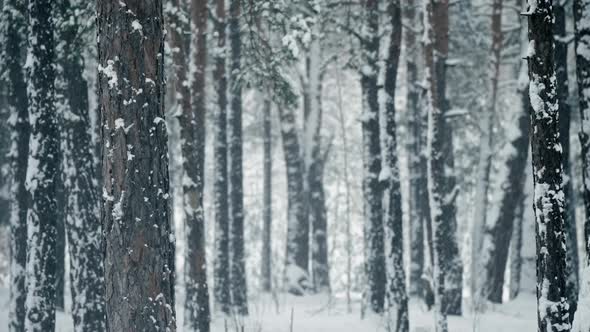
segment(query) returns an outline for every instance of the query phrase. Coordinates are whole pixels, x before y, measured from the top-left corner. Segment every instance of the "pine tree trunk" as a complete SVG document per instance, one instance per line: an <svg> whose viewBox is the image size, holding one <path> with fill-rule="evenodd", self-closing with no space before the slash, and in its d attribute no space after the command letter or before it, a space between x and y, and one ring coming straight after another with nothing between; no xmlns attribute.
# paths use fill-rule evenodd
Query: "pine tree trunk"
<svg viewBox="0 0 590 332"><path fill-rule="evenodd" d="M537 264L537 285L538 331L570 331L566 287L566 236L564 226L564 206L562 153L559 138L558 100L556 93L553 29L553 12L551 0L530 1L527 14L529 25L528 32L530 43L528 56L529 78L529 93L531 101L531 141L534 189L533 203L536 223Z"/></svg>
<svg viewBox="0 0 590 332"><path fill-rule="evenodd" d="M448 0L432 0L426 4L425 17L425 26L429 25L427 33L431 41L425 44L425 60L429 82L428 100L429 116L429 133L428 144L430 152L428 164L428 176L429 200L430 204L433 242L433 275L436 303L438 313L437 324L437 331L443 331L447 329L446 314L457 315L461 314L462 290L462 264L460 259L456 235L457 227L455 201L458 191L454 174L453 136L451 125L445 121L444 115L449 106L445 96L446 84L446 61L448 54Z"/></svg>
<svg viewBox="0 0 590 332"><path fill-rule="evenodd" d="M509 299L514 299L520 294L520 290L522 267L522 260L523 230L523 214L526 204L523 196L516 209L514 222L514 226L510 243L510 255L509 259L510 263L509 290ZM528 99L528 95L523 95L524 99Z"/></svg>
<svg viewBox="0 0 590 332"><path fill-rule="evenodd" d="M56 185L59 180L59 133L55 105L54 31L53 10L52 2L45 0L31 0L29 4L29 45L28 56L33 60L28 70L28 93L30 113L31 136L26 184L31 198L27 219L27 230L28 236L27 247L26 280L27 286L25 330L30 331L55 331L56 279L56 245L57 227Z"/></svg>
<svg viewBox="0 0 590 332"><path fill-rule="evenodd" d="M225 15L225 0L216 0L216 21L215 25L217 41L217 48L215 56L214 80L217 97L217 111L215 115L215 147L214 151L215 165L214 193L215 225L215 250L214 273L214 286L215 302L218 308L225 314L229 314L231 309L230 278L230 260L229 256L230 244L229 234L230 230L230 225L228 201L228 180L227 115L227 83L225 49L226 30Z"/></svg>
<svg viewBox="0 0 590 332"><path fill-rule="evenodd" d="M26 291L25 287L27 244L27 226L28 192L25 185L28 163L30 131L27 89L24 70L27 24L26 7L22 1L14 0L9 0L4 3L2 15L2 33L4 41L2 50L7 81L7 102L10 114L9 122L11 127L11 186L10 227L11 231L10 244L11 259L10 266L10 296L8 329L12 332L24 331L25 317L25 305Z"/></svg>
<svg viewBox="0 0 590 332"><path fill-rule="evenodd" d="M64 180L65 180L64 171L64 165L65 159L63 148L60 148L59 154L58 175L59 180L56 184L56 191L55 195L57 216L56 221L56 302L56 309L63 312L64 310L65 269L65 261L66 257L65 253L66 247L66 202ZM65 139L63 130L64 126L63 116L58 109L57 118L58 116L58 126L61 132L60 143Z"/></svg>
<svg viewBox="0 0 590 332"><path fill-rule="evenodd" d="M102 231L99 218L99 203L100 197L96 173L90 125L88 97L88 83L83 76L84 66L84 39L80 37L81 24L79 20L86 19L84 3L61 0L58 6L59 10L58 31L59 36L58 53L59 68L60 96L58 104L63 117L62 122L62 153L64 173L64 184L63 189L65 225L69 250L70 266L70 277L72 296L72 313L75 331L102 331L106 330L104 292L104 270L102 258Z"/></svg>
<svg viewBox="0 0 590 332"><path fill-rule="evenodd" d="M306 75L307 79L305 96L307 100L304 107L305 154L308 208L310 225L311 225L312 243L312 265L313 287L316 292L330 292L330 280L328 260L327 231L327 216L323 178L324 162L321 150L322 107L321 102L322 87L321 48L319 37L315 37L311 42L309 48L309 53L306 60Z"/></svg>
<svg viewBox="0 0 590 332"><path fill-rule="evenodd" d="M272 132L271 109L271 102L269 97L265 96L263 107L263 184L263 234L262 243L261 282L263 291L268 292L272 292L272 247L271 243L272 239L272 153Z"/></svg>
<svg viewBox="0 0 590 332"><path fill-rule="evenodd" d="M575 0L573 4L575 35L576 65L576 69L578 88L578 98L581 122L581 128L579 135L581 148L582 170L582 196L584 204L585 217L584 221L585 257L583 261L583 273L581 276L579 312L588 312L590 309L590 180L590 86L590 4L584 0ZM579 318L583 315L577 315L578 319L574 321L574 331L579 332L586 332L590 331L590 320Z"/></svg>
<svg viewBox="0 0 590 332"><path fill-rule="evenodd" d="M567 271L566 292L569 303L570 322L573 321L576 312L579 287L579 279L578 275L579 263L577 245L577 231L575 213L575 204L574 189L571 166L570 165L570 128L571 110L569 104L568 66L567 62L568 56L568 48L566 28L566 14L564 6L561 2L557 1L553 7L555 18L554 30L555 50L555 59L557 86L557 96L559 103L560 141L562 147L564 178L564 196L566 243L566 263Z"/></svg>
<svg viewBox="0 0 590 332"><path fill-rule="evenodd" d="M421 51L419 42L417 37L418 33L412 29L404 29L406 53L406 61L407 111L409 115L410 141L409 145L410 161L410 224L410 264L409 273L410 282L409 293L415 296L423 293L421 280L425 264L424 239L424 223L429 214L426 182L425 153L425 142L424 138L425 126L423 110L420 106L420 96L418 60ZM417 19L414 0L407 0L403 6L403 17L413 27L420 25Z"/></svg>
<svg viewBox="0 0 590 332"><path fill-rule="evenodd" d="M444 115L448 105L445 96L446 81L445 83L446 58L448 53L448 4L447 0L426 2L425 19L426 34L425 52L425 61L428 81L427 102L429 110L429 129L428 146L429 150L428 173L429 198L431 211L432 235L433 277L435 292L435 311L436 331L448 331L447 314L459 314L461 310L461 303L462 267L458 254L458 249L456 237L456 222L454 201L457 193L453 171L452 134L449 124L445 122Z"/></svg>
<svg viewBox="0 0 590 332"><path fill-rule="evenodd" d="M303 295L306 290L310 288L308 272L309 250L309 226L305 201L304 182L304 165L297 131L294 111L292 107L288 105L280 105L279 110L281 129L282 141L285 158L287 177L287 189L288 211L285 278L285 284L286 290L295 295Z"/></svg>
<svg viewBox="0 0 590 332"><path fill-rule="evenodd" d="M371 310L376 313L383 313L386 285L386 277L382 196L383 192L379 177L382 168L381 159L378 89L379 20L378 1L374 0L366 0L365 5L365 23L366 35L362 52L363 58L363 67L361 71L361 84L363 104L363 113L361 117L363 148L363 193L365 221L364 219L365 255L365 270L367 281L366 299Z"/></svg>
<svg viewBox="0 0 590 332"><path fill-rule="evenodd" d="M385 201L387 205L385 219L385 247L388 283L387 288L388 310L390 331L403 332L409 331L408 304L403 258L403 223L402 200L396 132L395 92L397 81L397 73L401 48L402 28L401 8L400 1L396 0L389 3L387 10L392 27L386 64L384 89L386 94L385 107L385 164L380 179L386 182Z"/></svg>
<svg viewBox="0 0 590 332"><path fill-rule="evenodd" d="M180 118L183 158L184 177L183 188L186 235L185 274L186 299L185 304L185 325L194 331L203 332L209 332L210 328L209 288L207 281L207 274L205 230L205 224L203 208L204 184L205 138L206 94L205 96L207 46L206 42L208 9L206 1L192 1L190 6L191 16L191 45L190 60L194 68L191 90L192 96L192 106L187 109L188 95L183 100L183 108ZM178 69L177 76L180 82L188 71ZM176 62L183 59L175 59Z"/></svg>
<svg viewBox="0 0 590 332"><path fill-rule="evenodd" d="M502 13L503 5L502 0L493 0L492 5L491 32L492 40L489 65L490 69L489 82L489 96L487 101L488 105L483 110L481 125L480 151L477 174L478 174L475 201L475 213L472 232L472 246L471 257L472 267L471 276L473 301L476 308L480 305L479 301L486 298L493 302L501 303L504 270L505 265L494 265L498 250L509 246L498 246L499 242L506 238L498 238L499 233L506 232L505 225L497 225L488 231L486 222L488 209L488 199L490 171L492 162L493 136L493 127L495 116L499 82L502 47L504 37L502 31ZM491 237L491 245L482 248L482 244ZM494 277L501 277L501 283L494 283ZM484 258L479 257L484 249ZM497 226L503 226L499 230ZM483 281L479 279L481 274Z"/></svg>
<svg viewBox="0 0 590 332"><path fill-rule="evenodd" d="M171 230L170 220L167 136L164 117L164 27L162 1L130 1L106 0L98 2L99 104L101 115L103 198L101 217L105 239L103 248L105 269L107 331L175 331L174 262L174 236Z"/></svg>
<svg viewBox="0 0 590 332"><path fill-rule="evenodd" d="M230 77L231 105L228 116L228 142L229 146L228 165L229 212L231 222L230 227L231 231L230 236L231 245L230 258L231 292L232 304L238 314L243 315L248 315L248 306L244 243L244 213L243 192L242 129L242 90L240 74L241 66L241 39L240 30L241 0L230 0L229 36L231 51Z"/></svg>

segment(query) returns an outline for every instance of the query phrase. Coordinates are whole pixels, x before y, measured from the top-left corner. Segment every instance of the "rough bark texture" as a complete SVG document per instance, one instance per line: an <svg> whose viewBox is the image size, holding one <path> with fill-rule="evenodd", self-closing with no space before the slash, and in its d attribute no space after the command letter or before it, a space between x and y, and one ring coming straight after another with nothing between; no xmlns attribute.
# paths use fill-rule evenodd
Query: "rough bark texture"
<svg viewBox="0 0 590 332"><path fill-rule="evenodd" d="M28 161L30 132L27 91L23 66L25 62L26 35L27 23L25 3L19 0L9 0L4 3L2 15L2 57L4 64L7 88L7 103L10 114L9 122L11 127L11 188L10 227L11 231L10 244L11 257L10 274L10 296L8 329L12 332L24 331L25 309L25 271L26 261L28 193L25 184Z"/></svg>
<svg viewBox="0 0 590 332"><path fill-rule="evenodd" d="M207 46L206 41L208 9L206 1L192 1L190 6L191 16L191 43L190 60L194 67L191 90L192 94L192 106L187 108L188 94L182 101L182 113L180 117L184 172L183 188L186 235L185 274L186 299L185 304L185 325L195 331L200 332L209 332L210 328L209 288L207 281L207 268L205 246L205 224L203 207L204 185L206 94L205 96ZM186 71L177 71L177 79L181 80ZM175 62L183 60L175 58Z"/></svg>
<svg viewBox="0 0 590 332"><path fill-rule="evenodd" d="M445 96L446 84L446 61L448 54L448 0L433 0L426 3L425 22L429 42L425 44L425 52L426 74L428 79L427 104L429 108L429 132L428 147L430 152L428 164L429 194L433 240L433 269L436 303L438 314L437 325L438 331L446 330L446 314L456 315L461 313L462 287L462 265L459 255L458 245L456 237L457 230L455 200L458 193L456 185L454 170L453 137L450 124L445 120L444 115L449 106Z"/></svg>
<svg viewBox="0 0 590 332"><path fill-rule="evenodd" d="M231 60L230 66L231 102L228 117L228 181L230 228L230 258L231 298L235 313L242 315L248 315L248 304L244 244L244 213L243 192L242 129L242 85L240 75L242 55L241 50L240 18L241 12L240 0L230 0L229 32Z"/></svg>
<svg viewBox="0 0 590 332"><path fill-rule="evenodd" d="M72 300L72 313L75 331L104 331L106 327L104 293L104 270L102 256L102 231L99 218L99 207L100 197L92 145L88 98L88 83L83 76L84 66L83 56L85 36L81 30L85 27L80 21L86 19L86 2L62 0L58 4L58 34L60 38L58 42L58 69L60 83L58 103L62 118L62 166L64 170L64 214L70 262L70 276Z"/></svg>
<svg viewBox="0 0 590 332"><path fill-rule="evenodd" d="M263 105L263 177L263 234L262 243L261 282L263 291L268 292L272 291L272 247L271 243L272 239L271 235L272 233L272 132L271 109L271 102L268 96L265 97Z"/></svg>
<svg viewBox="0 0 590 332"><path fill-rule="evenodd" d="M529 43L528 64L530 81L529 86L531 125L531 141L534 188L533 202L536 224L537 266L537 281L538 331L569 331L570 328L566 289L566 235L564 227L564 205L562 152L559 140L558 101L556 93L556 81L554 55L552 0L537 0L530 2L527 13Z"/></svg>
<svg viewBox="0 0 590 332"><path fill-rule="evenodd" d="M363 67L361 71L361 84L363 104L363 115L361 116L363 153L363 167L364 171L363 178L364 219L365 255L366 291L365 298L371 311L378 313L383 312L386 289L386 278L382 198L383 192L379 177L382 168L381 159L378 89L378 58L380 39L378 34L379 24L378 1L374 0L366 0L364 9L366 36L362 42L363 46L362 55Z"/></svg>
<svg viewBox="0 0 590 332"><path fill-rule="evenodd" d="M385 68L385 80L384 87L386 95L385 106L385 160L384 171L380 177L386 183L385 200L387 205L385 219L385 230L387 277L387 293L389 321L389 331L404 332L409 331L408 303L403 258L403 223L402 200L396 132L396 124L395 93L401 45L402 29L400 0L390 2L387 9L392 28L389 44L388 55Z"/></svg>
<svg viewBox="0 0 590 332"><path fill-rule="evenodd" d="M565 8L562 2L558 1L553 6L555 18L554 30L555 50L555 65L557 84L557 96L559 104L560 142L562 147L563 157L564 185L563 183L565 217L564 221L566 234L566 265L567 271L566 292L569 303L570 322L573 321L577 306L579 286L579 279L578 275L579 265L577 241L577 231L575 213L575 206L574 187L571 167L570 162L570 135L571 109L569 105L568 63L568 48L566 28L566 13Z"/></svg>
<svg viewBox="0 0 590 332"><path fill-rule="evenodd" d="M106 294L107 331L176 331L174 304L174 238L170 226L169 181L167 147L167 136L164 117L164 29L162 1L130 1L106 0L98 2L99 104L101 119L103 197L101 217L105 239L103 247L104 254Z"/></svg>
<svg viewBox="0 0 590 332"><path fill-rule="evenodd" d="M225 5L225 0L216 0L216 20L215 25L217 41L217 48L215 56L214 78L217 97L217 111L215 115L215 147L214 151L215 167L214 192L215 226L214 296L217 308L226 314L230 313L231 308L230 277L230 259L229 255L230 245L230 225L228 203L228 178L227 117L227 85L225 43L226 36Z"/></svg>
<svg viewBox="0 0 590 332"><path fill-rule="evenodd" d="M56 269L56 261L57 209L55 196L57 183L59 179L59 133L55 105L54 28L52 0L31 0L29 4L29 45L28 56L30 60L28 71L28 93L30 116L31 135L26 185L31 198L27 219L27 242L26 285L27 293L25 305L26 309L25 331L55 331Z"/></svg>
<svg viewBox="0 0 590 332"><path fill-rule="evenodd" d="M426 167L425 141L426 123L423 109L420 105L421 89L418 85L419 79L419 67L418 63L421 50L418 33L412 29L404 29L406 58L407 111L409 115L410 141L409 146L410 160L410 258L409 277L410 281L409 294L417 297L423 293L421 281L425 265L424 228L425 222L429 222L429 216ZM416 17L415 0L407 0L403 5L403 11L404 19L414 28L420 24Z"/></svg>
<svg viewBox="0 0 590 332"><path fill-rule="evenodd" d="M428 82L427 103L429 110L429 127L428 148L429 152L428 171L428 183L433 242L433 276L435 292L435 305L436 327L437 331L448 331L447 315L461 313L461 303L462 267L459 257L456 235L455 199L457 192L453 171L452 132L444 117L447 108L445 96L446 80L445 81L446 60L448 52L448 4L446 0L436 1L426 1L425 20L426 33L425 54L426 73Z"/></svg>

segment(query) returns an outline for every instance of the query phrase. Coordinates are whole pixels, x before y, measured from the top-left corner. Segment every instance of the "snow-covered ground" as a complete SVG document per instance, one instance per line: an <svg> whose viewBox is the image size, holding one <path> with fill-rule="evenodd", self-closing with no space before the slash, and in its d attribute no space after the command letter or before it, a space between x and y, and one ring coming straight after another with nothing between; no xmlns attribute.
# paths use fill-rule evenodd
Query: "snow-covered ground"
<svg viewBox="0 0 590 332"><path fill-rule="evenodd" d="M346 301L342 298L335 298L331 300L323 296L294 297L280 294L274 298L270 296L250 300L250 307L251 316L237 324L244 327L244 332L362 332L385 331L385 323L382 318L372 317L361 319L360 314L360 302L358 298L354 300L352 313L348 314L346 310ZM513 301L502 305L490 306L485 314L475 316L469 313L464 317L451 317L449 321L451 332L470 332L474 331L487 332L509 332L536 331L536 307L534 294L524 293ZM432 312L426 312L422 305L411 302L410 311L411 332L425 332L434 331ZM8 290L0 287L0 332L7 331ZM213 322L212 332L225 332L227 327L227 331L235 331L236 320L232 318L226 318L215 316ZM72 323L68 314L59 311L57 315L58 332L72 332ZM183 301L182 294L179 294L177 309L178 325L182 326L183 317L182 306Z"/></svg>

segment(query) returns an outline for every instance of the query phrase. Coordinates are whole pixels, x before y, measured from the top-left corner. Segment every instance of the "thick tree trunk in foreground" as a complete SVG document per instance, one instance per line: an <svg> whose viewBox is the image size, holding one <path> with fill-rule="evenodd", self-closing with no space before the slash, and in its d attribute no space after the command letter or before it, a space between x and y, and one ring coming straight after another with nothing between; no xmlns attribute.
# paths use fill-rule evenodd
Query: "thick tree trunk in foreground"
<svg viewBox="0 0 590 332"><path fill-rule="evenodd" d="M47 0L31 0L29 4L29 45L28 56L32 60L28 72L28 91L30 114L31 136L26 185L31 198L27 221L28 247L26 269L26 307L25 330L46 332L55 330L56 264L57 207L55 196L57 183L60 179L58 171L59 167L59 132L55 106L54 27L52 2Z"/></svg>
<svg viewBox="0 0 590 332"><path fill-rule="evenodd" d="M104 293L104 270L102 258L102 231L99 218L99 205L100 197L96 173L90 125L88 97L88 82L83 78L84 64L83 52L85 39L80 37L83 26L79 20L84 20L85 3L68 0L60 0L58 7L60 17L58 21L59 41L59 81L64 85L60 87L62 98L59 103L63 117L62 140L62 150L64 174L64 213L70 260L70 277L72 296L72 313L75 331L104 331L106 327Z"/></svg>
<svg viewBox="0 0 590 332"><path fill-rule="evenodd" d="M10 227L11 231L10 242L10 293L8 329L12 332L24 331L25 311L25 273L27 245L27 226L28 192L25 185L29 151L30 128L26 81L24 68L27 26L26 8L24 2L19 0L9 0L4 3L2 15L2 37L4 41L2 45L5 73L7 80L7 102L10 115L9 121L11 128L11 188Z"/></svg>
<svg viewBox="0 0 590 332"><path fill-rule="evenodd" d="M579 286L579 279L578 275L579 265L577 242L577 231L575 213L575 202L573 181L570 160L570 133L571 111L569 104L568 63L568 48L566 28L566 11L562 2L556 1L553 7L555 18L554 30L555 52L555 67L557 83L557 96L559 103L560 139L562 148L564 179L563 189L564 191L564 203L565 215L564 220L566 235L566 273L567 277L566 284L566 293L569 303L570 322L573 321L577 306Z"/></svg>
<svg viewBox="0 0 590 332"><path fill-rule="evenodd" d="M271 102L269 97L266 95L263 104L263 179L263 224L262 247L261 278L262 290L269 293L272 289L272 247L271 243L272 239L272 153L272 132L271 109Z"/></svg>
<svg viewBox="0 0 590 332"><path fill-rule="evenodd" d="M361 84L363 103L363 114L361 118L363 141L363 198L365 218L364 222L365 252L366 292L365 297L370 310L376 313L381 313L384 308L384 304L386 285L386 279L382 198L382 189L379 177L382 168L381 159L378 89L378 75L379 69L378 64L379 42L378 28L379 24L378 1L374 0L367 0L365 4L365 28L367 32L364 42L363 57L363 68L361 72Z"/></svg>
<svg viewBox="0 0 590 332"><path fill-rule="evenodd" d="M176 331L174 301L174 238L170 223L168 158L167 153L167 136L164 117L164 28L162 1L130 1L106 0L98 2L99 104L101 115L103 198L101 217L105 236L104 251L106 294L107 331Z"/></svg>
<svg viewBox="0 0 590 332"><path fill-rule="evenodd" d="M180 121L184 164L183 164L185 180L183 184L184 206L186 234L185 275L186 298L185 303L185 325L195 331L200 332L209 332L210 326L209 287L207 281L207 268L205 246L205 224L203 207L204 185L206 94L205 96L207 46L206 41L208 9L206 1L191 1L191 43L190 60L194 67L192 82L192 107L186 109L189 96L185 95L182 103L183 107ZM181 74L180 67L177 76L180 81L186 73L185 69ZM175 62L183 60L175 58Z"/></svg>
<svg viewBox="0 0 590 332"><path fill-rule="evenodd" d="M386 95L385 108L385 161L383 170L380 178L388 184L385 193L385 200L387 205L385 219L385 239L387 274L387 296L388 304L387 308L389 316L388 322L390 331L403 332L409 331L408 300L403 260L403 225L402 198L400 181L399 162L397 147L396 128L395 92L397 81L397 74L401 44L402 31L401 10L400 0L391 1L388 6L388 13L392 28L385 71L385 82L384 87Z"/></svg>
<svg viewBox="0 0 590 332"><path fill-rule="evenodd" d="M215 303L218 309L229 315L231 308L230 277L230 259L229 255L230 245L230 225L228 203L228 172L227 164L228 160L227 137L227 86L225 41L226 37L225 6L225 0L216 0L216 20L215 25L217 41L217 48L215 56L215 65L214 72L215 88L217 95L217 111L215 115L215 147L214 151L215 167L214 192L215 226L215 250L214 273L214 287Z"/></svg>
<svg viewBox="0 0 590 332"><path fill-rule="evenodd" d="M248 308L247 289L244 246L244 209L243 196L242 125L242 90L240 74L241 66L241 39L240 30L241 0L230 0L229 36L231 52L230 79L231 103L228 116L228 179L230 230L230 254L231 298L235 312L241 315L248 315Z"/></svg>
<svg viewBox="0 0 590 332"><path fill-rule="evenodd" d="M566 289L566 235L564 227L564 206L562 153L559 138L558 100L556 93L556 81L554 61L553 20L552 0L536 0L529 3L528 14L530 48L528 56L529 74L529 93L531 101L531 142L534 186L534 195L533 199L536 225L537 263L537 285L538 331L569 331L570 327Z"/></svg>

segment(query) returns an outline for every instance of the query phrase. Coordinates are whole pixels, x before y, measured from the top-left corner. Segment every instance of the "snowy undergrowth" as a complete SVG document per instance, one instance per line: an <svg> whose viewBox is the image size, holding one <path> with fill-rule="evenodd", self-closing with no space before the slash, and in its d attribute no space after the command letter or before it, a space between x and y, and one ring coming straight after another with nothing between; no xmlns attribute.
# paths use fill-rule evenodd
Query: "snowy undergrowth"
<svg viewBox="0 0 590 332"><path fill-rule="evenodd" d="M250 308L251 316L238 322L244 325L244 332L289 332L293 323L293 332L378 332L385 331L385 322L379 317L360 318L360 300L358 296L354 298L353 311L350 315L346 311L346 302L344 298L337 297L331 300L325 296L294 297L286 294L279 294L277 299L269 295L250 299ZM477 331L482 332L494 331L513 332L532 331L536 329L535 310L536 305L534 294L523 293L515 300L505 304L490 307L486 313L477 317ZM434 331L432 312L428 312L416 301L410 301L410 324L412 332L427 332ZM469 332L474 331L473 318L470 314L465 317L449 317L449 329L454 332ZM0 287L0 332L7 332L8 300L8 289ZM212 325L212 332L225 332L226 324L229 332L235 331L235 319L215 316ZM57 331L64 332L72 332L72 321L68 314L57 312ZM180 293L177 299L177 315L179 327L183 324L183 312L184 294ZM186 331L180 327L177 331Z"/></svg>

